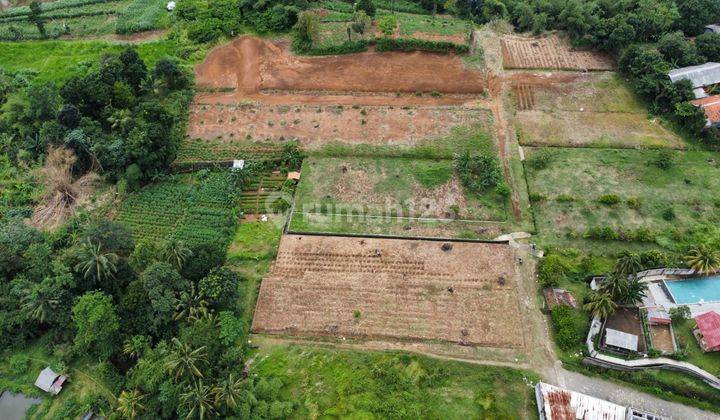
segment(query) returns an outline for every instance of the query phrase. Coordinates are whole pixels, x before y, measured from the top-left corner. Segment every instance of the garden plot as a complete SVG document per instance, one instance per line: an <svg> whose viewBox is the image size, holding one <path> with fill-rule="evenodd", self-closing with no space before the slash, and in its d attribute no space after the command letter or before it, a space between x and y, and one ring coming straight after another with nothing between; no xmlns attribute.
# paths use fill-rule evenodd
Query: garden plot
<svg viewBox="0 0 720 420"><path fill-rule="evenodd" d="M303 164L301 182L297 192L296 211L300 212L337 214L342 213L377 216L386 215L390 217L396 215L418 218L463 219L494 221L506 220L506 198L492 191L483 196L471 195L465 192L455 172L453 160L406 159L402 158L344 158L307 158Z"/></svg>
<svg viewBox="0 0 720 420"><path fill-rule="evenodd" d="M188 246L203 243L225 243L229 241L233 232L238 212L236 202L237 193L230 173L209 172L205 171L190 175L177 175L170 179L146 187L136 193L131 194L122 204L117 220L130 228L136 240L146 239L155 240L176 239L184 241Z"/></svg>
<svg viewBox="0 0 720 420"><path fill-rule="evenodd" d="M470 125L477 122L488 122L489 112L485 109L474 107L430 106L401 106L293 105L267 104L260 102L230 105L217 104L213 105L200 104L196 103L191 106L188 134L191 138L218 139L220 143L231 143L243 140L279 141L297 139L303 146L310 147L335 142L354 144L392 144L411 145L427 139L450 134L453 127Z"/></svg>
<svg viewBox="0 0 720 420"><path fill-rule="evenodd" d="M579 73L541 74L519 73L508 76L516 108L515 123L521 145L544 146L599 147L632 148L664 147L684 149L685 145L681 138L661 125L659 121L648 117L647 111L635 98L615 73Z"/></svg>
<svg viewBox="0 0 720 420"><path fill-rule="evenodd" d="M525 341L517 287L517 275L512 249L505 244L459 243L390 239L287 235L282 238L276 262L262 283L252 327L253 331L288 335L346 337L395 341L437 341L476 346L511 349L524 349Z"/></svg>
<svg viewBox="0 0 720 420"><path fill-rule="evenodd" d="M546 69L569 70L611 70L616 66L610 57L598 52L577 49L571 46L567 40L556 35L533 38L509 35L502 37L501 42L503 64L506 69Z"/></svg>
<svg viewBox="0 0 720 420"><path fill-rule="evenodd" d="M720 208L717 198L707 192L720 189L720 170L715 153L669 151L673 163L669 169L660 169L656 163L666 152L652 150L640 151L636 150L555 148L549 149L525 148L526 166L530 193L539 235L543 243L593 249L601 247L614 250L627 245L657 244L671 248L688 230L702 222L716 223L720 215Z"/></svg>

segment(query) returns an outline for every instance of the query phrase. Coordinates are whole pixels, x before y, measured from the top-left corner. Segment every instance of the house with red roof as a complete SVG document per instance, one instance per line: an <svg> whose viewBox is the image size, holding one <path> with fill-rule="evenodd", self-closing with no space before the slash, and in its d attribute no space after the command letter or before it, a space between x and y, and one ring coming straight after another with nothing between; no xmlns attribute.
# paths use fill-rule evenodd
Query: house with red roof
<svg viewBox="0 0 720 420"><path fill-rule="evenodd" d="M697 327L693 332L702 350L706 352L716 351L720 351L720 314L714 311L710 311L694 317Z"/></svg>
<svg viewBox="0 0 720 420"><path fill-rule="evenodd" d="M698 99L692 100L691 103L696 106L701 108L704 112L707 120L706 123L706 127L716 127L720 126L720 95L714 95Z"/></svg>

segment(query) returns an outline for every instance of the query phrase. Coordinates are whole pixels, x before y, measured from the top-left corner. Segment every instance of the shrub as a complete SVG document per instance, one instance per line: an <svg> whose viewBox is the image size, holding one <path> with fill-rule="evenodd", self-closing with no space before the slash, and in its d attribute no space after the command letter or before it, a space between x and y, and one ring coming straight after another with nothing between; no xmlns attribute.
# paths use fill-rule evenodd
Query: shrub
<svg viewBox="0 0 720 420"><path fill-rule="evenodd" d="M546 149L540 149L538 152L533 154L527 162L532 168L537 169L544 169L548 167L552 160L552 154L550 150Z"/></svg>
<svg viewBox="0 0 720 420"><path fill-rule="evenodd" d="M664 220L669 221L670 221L674 220L676 216L674 211L672 207L668 207L662 211L661 216Z"/></svg>
<svg viewBox="0 0 720 420"><path fill-rule="evenodd" d="M574 201L574 197L568 194L560 194L554 199L558 202L572 202Z"/></svg>
<svg viewBox="0 0 720 420"><path fill-rule="evenodd" d="M196 43L204 43L211 42L221 37L223 34L222 30L223 24L219 19L213 18L208 18L199 20L189 25L187 35L190 40Z"/></svg>
<svg viewBox="0 0 720 420"><path fill-rule="evenodd" d="M27 372L29 365L29 358L24 355L15 355L10 358L10 362L9 366L12 373L16 375L21 375Z"/></svg>
<svg viewBox="0 0 720 420"><path fill-rule="evenodd" d="M669 314L671 318L673 324L677 324L681 322L690 318L691 314L689 307L686 305L676 307L669 309Z"/></svg>
<svg viewBox="0 0 720 420"><path fill-rule="evenodd" d="M600 196L597 201L602 204L604 205L613 206L617 204L621 201L619 197L615 194L607 194Z"/></svg>
<svg viewBox="0 0 720 420"><path fill-rule="evenodd" d="M563 280L567 278L568 268L564 263L559 255L553 254L549 254L546 258L542 259L538 265L538 281L543 288L548 287L553 287L558 285L560 280Z"/></svg>
<svg viewBox="0 0 720 420"><path fill-rule="evenodd" d="M361 11L365 12L368 16L374 17L376 13L376 8L372 0L359 0L356 4L356 10Z"/></svg>
<svg viewBox="0 0 720 420"><path fill-rule="evenodd" d="M388 35L392 35L395 31L398 25L397 18L393 15L385 15L378 20L378 26L383 34Z"/></svg>
<svg viewBox="0 0 720 420"><path fill-rule="evenodd" d="M657 168L665 170L670 169L673 165L674 161L674 157L671 151L667 150L661 150L656 157L652 162Z"/></svg>
<svg viewBox="0 0 720 420"><path fill-rule="evenodd" d="M627 206L632 209L638 210L640 209L642 204L641 203L640 199L635 197L630 197L626 202Z"/></svg>
<svg viewBox="0 0 720 420"><path fill-rule="evenodd" d="M455 157L455 168L459 175L461 182L465 188L474 193L482 193L489 189L498 185L502 178L500 166L497 157L488 154L471 156L468 151Z"/></svg>
<svg viewBox="0 0 720 420"><path fill-rule="evenodd" d="M586 332L588 324L587 320L583 314L568 306L562 305L558 305L553 308L551 314L551 319L555 335L555 340L559 348L565 351L575 349L582 341Z"/></svg>
<svg viewBox="0 0 720 420"><path fill-rule="evenodd" d="M304 12L299 15L297 22L294 27L294 36L293 45L296 50L303 51L312 49L317 43L320 35L319 28L320 22L319 18L316 14L308 12Z"/></svg>
<svg viewBox="0 0 720 420"><path fill-rule="evenodd" d="M509 187L503 182L501 182L496 186L495 191L497 194L503 197L507 197L510 195L511 191Z"/></svg>
<svg viewBox="0 0 720 420"><path fill-rule="evenodd" d="M469 52L469 47L466 45L442 41L433 41L410 38L376 38L376 50L381 52L390 51L402 51L406 52L415 51L424 51L447 54L452 50L459 54L465 54Z"/></svg>
<svg viewBox="0 0 720 420"><path fill-rule="evenodd" d="M613 240L620 240L618 233L613 229L609 227L597 227L591 227L586 230L583 237L587 239L598 240L604 240L608 241Z"/></svg>
<svg viewBox="0 0 720 420"><path fill-rule="evenodd" d="M543 194L535 192L529 194L529 200L532 202L538 202L545 201L547 197Z"/></svg>

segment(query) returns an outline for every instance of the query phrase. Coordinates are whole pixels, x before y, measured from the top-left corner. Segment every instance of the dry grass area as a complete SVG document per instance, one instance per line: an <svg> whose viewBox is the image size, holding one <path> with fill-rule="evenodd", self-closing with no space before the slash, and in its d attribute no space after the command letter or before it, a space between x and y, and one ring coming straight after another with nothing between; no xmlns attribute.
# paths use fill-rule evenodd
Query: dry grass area
<svg viewBox="0 0 720 420"><path fill-rule="evenodd" d="M571 46L567 40L556 35L552 35L545 37L527 37L508 35L501 39L503 62L505 69L546 69L569 70L612 70L615 66L613 60L608 56L597 52L578 49Z"/></svg>
<svg viewBox="0 0 720 420"><path fill-rule="evenodd" d="M407 106L313 105L286 105L255 102L250 104L221 105L195 104L191 106L188 134L191 138L218 139L227 142L246 140L281 140L298 139L303 146L321 145L330 142L338 142L350 144L393 144L412 145L424 140L449 134L453 127L470 125L475 122L488 120L488 110L474 107L440 106Z"/></svg>
<svg viewBox="0 0 720 420"><path fill-rule="evenodd" d="M621 78L612 72L594 73L530 73L522 72L507 76L516 110L515 116L519 142L523 145L540 146L592 147L637 148L664 147L682 149L686 147L682 139L662 125L658 120L649 118L646 109L635 97Z"/></svg>
<svg viewBox="0 0 720 420"><path fill-rule="evenodd" d="M282 238L276 262L262 283L252 327L253 331L300 336L325 336L396 341L436 341L495 348L522 349L525 345L518 293L518 277L512 249L505 244L454 242L447 245L439 241L404 240L348 237L287 235Z"/></svg>

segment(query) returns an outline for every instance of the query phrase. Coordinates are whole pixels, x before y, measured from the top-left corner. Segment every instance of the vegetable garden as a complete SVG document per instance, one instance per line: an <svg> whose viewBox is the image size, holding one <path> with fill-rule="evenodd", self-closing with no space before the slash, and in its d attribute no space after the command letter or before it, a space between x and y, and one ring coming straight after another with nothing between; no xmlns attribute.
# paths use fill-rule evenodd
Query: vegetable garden
<svg viewBox="0 0 720 420"><path fill-rule="evenodd" d="M177 175L167 180L149 186L136 193L130 195L123 204L117 219L132 229L134 235L137 240L148 238L160 240L171 238L181 240L189 245L204 243L228 243L232 235L238 214L236 179L231 172L211 172L204 170L191 175Z"/></svg>

